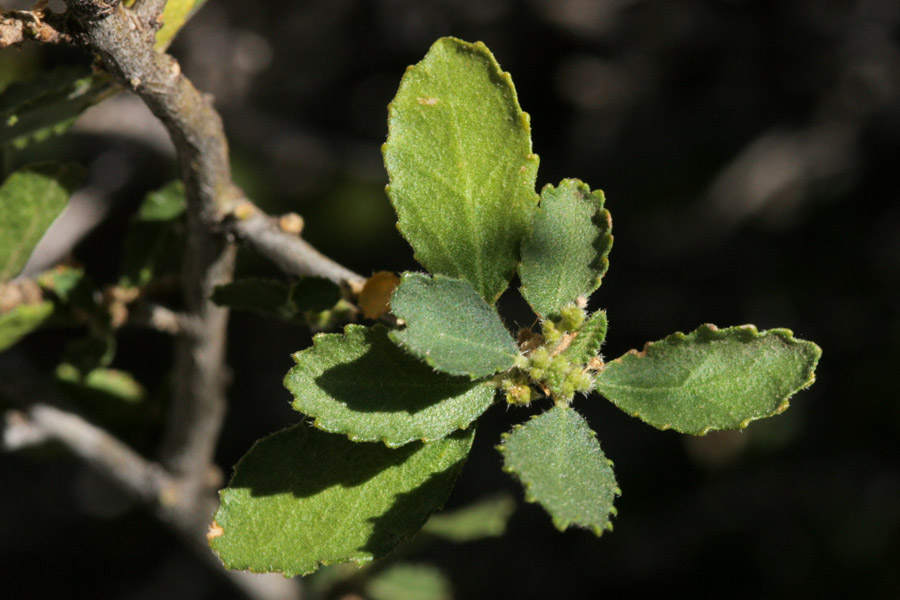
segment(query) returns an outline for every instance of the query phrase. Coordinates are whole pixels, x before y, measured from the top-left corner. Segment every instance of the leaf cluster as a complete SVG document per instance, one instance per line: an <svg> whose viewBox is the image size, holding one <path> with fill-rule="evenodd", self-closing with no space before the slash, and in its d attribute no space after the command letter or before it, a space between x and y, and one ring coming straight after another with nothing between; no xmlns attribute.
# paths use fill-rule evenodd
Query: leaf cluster
<svg viewBox="0 0 900 600"><path fill-rule="evenodd" d="M526 500L542 504L558 528L583 527L599 535L610 527L618 488L612 467L587 421L571 406L575 397L598 392L623 410L656 427L700 435L714 429L743 428L751 421L783 411L791 394L811 384L821 349L782 328L761 333L751 326L720 329L707 324L687 335L678 333L607 363L600 353L608 330L605 311L588 311L588 298L601 286L613 240L604 194L573 178L534 192L539 158L532 152L529 116L521 110L512 81L483 44L442 37L419 64L407 69L389 109L389 134L382 151L389 178L387 193L398 215L398 227L426 272L403 273L390 299L391 326L349 324L342 332L317 334L311 347L296 353L284 383L293 396L292 406L310 420L259 441L237 466L211 528L210 544L228 567L306 575L324 564L368 561L385 555L403 539L415 533L446 499L470 449L478 417L497 401L516 406L546 400L550 408L506 433L498 446L506 470L523 483ZM293 292L282 285L238 283L243 286L217 292L217 301L291 319ZM537 315L534 326L511 332L495 305L517 274L521 294Z"/></svg>

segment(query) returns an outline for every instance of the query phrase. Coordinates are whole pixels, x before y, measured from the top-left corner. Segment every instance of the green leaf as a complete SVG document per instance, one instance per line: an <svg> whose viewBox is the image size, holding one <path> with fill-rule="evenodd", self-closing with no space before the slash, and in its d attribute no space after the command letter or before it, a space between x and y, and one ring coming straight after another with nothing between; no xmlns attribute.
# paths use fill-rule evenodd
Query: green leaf
<svg viewBox="0 0 900 600"><path fill-rule="evenodd" d="M203 5L206 0L167 0L162 16L162 21L163 25L156 34L156 42L155 47L158 51L165 50L169 45L175 36L186 23L189 18Z"/></svg>
<svg viewBox="0 0 900 600"><path fill-rule="evenodd" d="M516 508L515 500L507 494L500 494L477 502L471 505L452 511L435 514L425 525L422 529L422 533L446 539L453 542L460 543L491 537L500 537L505 533L508 520Z"/></svg>
<svg viewBox="0 0 900 600"><path fill-rule="evenodd" d="M0 145L9 145L21 149L33 142L41 142L53 136L63 134L84 110L115 93L107 74L94 74L88 66L80 67L63 67L43 72L31 81L14 83L0 94Z"/></svg>
<svg viewBox="0 0 900 600"><path fill-rule="evenodd" d="M437 275L433 279L421 273L404 273L401 282L391 299L392 312L406 322L406 329L391 332L391 339L436 369L449 374L469 376L473 379L490 375L511 368L518 354L517 346L494 308L485 302L468 282Z"/></svg>
<svg viewBox="0 0 900 600"><path fill-rule="evenodd" d="M422 564L399 563L390 566L383 571L377 574L367 583L365 590L368 598L372 600L453 600L452 589L449 581L440 569L432 565Z"/></svg>
<svg viewBox="0 0 900 600"><path fill-rule="evenodd" d="M138 404L145 398L146 393L142 385L134 379L132 375L124 371L106 368L96 368L83 375L75 365L68 363L62 363L57 367L55 375L59 383L69 391L75 395L87 397L91 396L99 401L111 403Z"/></svg>
<svg viewBox="0 0 900 600"><path fill-rule="evenodd" d="M126 243L120 285L127 287L144 287L157 278L166 273L176 273L180 267L184 244L184 221L183 217L186 207L186 200L181 182L173 181L161 188L148 194L142 203L132 223Z"/></svg>
<svg viewBox="0 0 900 600"><path fill-rule="evenodd" d="M0 314L0 351L5 350L19 341L29 333L40 327L53 314L53 302L41 302L34 304L20 304Z"/></svg>
<svg viewBox="0 0 900 600"><path fill-rule="evenodd" d="M47 229L65 207L71 193L83 174L81 168L73 164L66 165L46 163L23 168L11 174L0 187L0 283L18 274Z"/></svg>
<svg viewBox="0 0 900 600"><path fill-rule="evenodd" d="M96 368L82 375L77 366L67 363L61 363L57 368L55 374L55 382L58 387L77 403L79 411L86 414L94 422L108 428L118 429L145 426L147 415L142 404L147 394L144 387L128 373L120 370L105 368Z"/></svg>
<svg viewBox="0 0 900 600"><path fill-rule="evenodd" d="M234 309L251 311L266 316L285 319L291 319L296 313L295 309L289 299L290 291L289 287L280 281L260 278L245 278L215 288L210 300L218 305Z"/></svg>
<svg viewBox="0 0 900 600"><path fill-rule="evenodd" d="M751 325L722 329L706 324L687 335L678 332L660 341L647 344L642 352L632 351L607 364L596 380L596 389L622 410L660 429L672 429L684 433L702 435L711 430L744 428L752 421L782 412L788 408L790 395L813 384L815 368L822 350L811 342L795 339L789 329L777 329L761 332Z"/></svg>
<svg viewBox="0 0 900 600"><path fill-rule="evenodd" d="M608 211L604 209L604 196L602 191L591 191L587 185L576 179L566 179L556 188L550 185L545 186L541 193L540 211L535 216L532 234L522 242L522 261L519 267L519 274L522 284L522 294L538 315L546 317L557 312L580 297L587 297L597 289L608 267L608 254L612 246L611 219Z"/></svg>
<svg viewBox="0 0 900 600"><path fill-rule="evenodd" d="M522 112L509 74L502 71L489 50L481 43L472 44L453 38L440 38L420 63L407 69L393 102L389 106L389 131L383 154L390 181L387 192L398 215L398 228L413 247L416 259L430 271L468 280L488 302L493 303L506 288L518 262L521 239L529 232L538 197L533 190L539 158L532 153L528 115Z"/></svg>
<svg viewBox="0 0 900 600"><path fill-rule="evenodd" d="M288 576L311 573L321 565L345 562L364 563L388 554L399 542L415 533L446 499L470 449L474 435L473 428L429 444L415 443L394 450L380 444L350 442L346 437L328 434L300 424L258 441L238 464L229 487L220 492L221 503L209 533L210 544L228 568L265 572L279 571Z"/></svg>
<svg viewBox="0 0 900 600"><path fill-rule="evenodd" d="M320 334L314 337L314 346L293 355L297 364L287 374L283 383L294 396L293 408L313 417L315 426L326 431L345 434L355 441L382 441L389 446L396 447L417 440L429 441L443 438L456 430L467 427L491 405L494 395L494 388L487 384L475 384L467 379L436 373L389 341L386 327L378 325L370 329L357 325L348 325L343 334Z"/></svg>
<svg viewBox="0 0 900 600"><path fill-rule="evenodd" d="M309 311L316 312L321 312L331 308L341 300L341 291L339 286L330 280L319 277L309 276L300 279L291 286L289 295L291 301L299 312Z"/></svg>
<svg viewBox="0 0 900 600"><path fill-rule="evenodd" d="M568 347L562 352L562 356L574 363L585 364L598 355L607 333L607 319L605 311L597 311L590 316L581 327Z"/></svg>
<svg viewBox="0 0 900 600"><path fill-rule="evenodd" d="M564 406L555 406L546 412L533 418L523 425L517 425L509 434L504 434L502 444L498 447L504 458L504 469L519 478L525 487L527 501L540 503L551 516L555 526L560 530L573 526L589 528L598 536L612 527L609 516L615 512L613 506L614 498L621 493L617 486L610 461L604 455L594 433L582 416L572 409Z"/></svg>

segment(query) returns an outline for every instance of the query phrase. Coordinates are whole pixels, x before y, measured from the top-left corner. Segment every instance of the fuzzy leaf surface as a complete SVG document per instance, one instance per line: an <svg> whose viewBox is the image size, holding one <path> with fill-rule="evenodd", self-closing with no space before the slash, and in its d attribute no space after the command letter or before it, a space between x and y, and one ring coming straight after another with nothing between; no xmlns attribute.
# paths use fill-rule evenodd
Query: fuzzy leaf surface
<svg viewBox="0 0 900 600"><path fill-rule="evenodd" d="M315 426L326 431L345 434L354 441L382 441L389 446L396 447L418 440L430 441L440 439L459 429L467 427L492 404L495 389L490 385L435 372L426 365L403 351L390 341L385 326L377 325L371 329L357 325L348 325L342 334L320 334L314 337L314 346L293 355L297 364L288 372L283 383L294 396L293 408L314 418Z"/></svg>
<svg viewBox="0 0 900 600"><path fill-rule="evenodd" d="M466 375L473 379L490 375L511 368L518 353L517 346L494 308L485 301L467 281L437 275L432 278L420 273L405 273L391 300L392 312L407 323L405 329L391 332L391 339L439 371L455 375Z"/></svg>
<svg viewBox="0 0 900 600"><path fill-rule="evenodd" d="M646 345L642 352L632 351L609 363L596 379L596 389L622 410L660 429L672 429L684 433L702 435L711 430L744 428L752 421L782 412L788 408L788 397L814 383L814 371L822 350L813 343L794 338L788 329L776 329L760 332L751 325L720 329L707 324L686 335L680 332Z"/></svg>
<svg viewBox="0 0 900 600"><path fill-rule="evenodd" d="M73 164L65 165L50 162L26 167L12 173L0 187L0 283L19 273L36 245L52 223L65 207L72 191L80 180L82 173L81 168Z"/></svg>
<svg viewBox="0 0 900 600"><path fill-rule="evenodd" d="M573 302L579 297L587 297L597 289L608 267L608 255L612 245L611 219L608 211L604 209L604 196L602 191L591 191L587 185L576 179L565 179L555 188L551 185L545 186L541 193L540 211L535 215L533 231L522 243L522 261L519 267L519 275L522 282L522 294L538 315L546 317L557 312L567 304Z"/></svg>
<svg viewBox="0 0 900 600"><path fill-rule="evenodd" d="M398 215L398 228L414 249L416 259L430 271L469 281L490 304L505 290L519 260L520 242L530 229L538 198L534 188L539 158L532 153L528 115L521 110L509 73L503 73L490 51L481 43L471 44L448 36L435 42L424 59L404 73L397 95L389 106L389 133L382 151L390 181L387 192Z"/></svg>
<svg viewBox="0 0 900 600"><path fill-rule="evenodd" d="M607 331L607 319L605 311L597 311L589 316L572 342L561 354L574 363L585 364L599 354L600 349L605 339Z"/></svg>
<svg viewBox="0 0 900 600"><path fill-rule="evenodd" d="M211 546L228 568L265 572L278 571L290 576L310 573L322 565L346 562L364 563L388 554L399 542L415 533L446 499L470 449L474 435L473 428L429 444L415 443L393 450L381 444L354 443L342 436L328 434L301 424L259 440L237 465L230 485L219 493L221 502L208 536Z"/></svg>
<svg viewBox="0 0 900 600"><path fill-rule="evenodd" d="M34 304L22 304L0 314L0 351L6 350L23 338L29 333L40 327L53 313L53 303L47 301Z"/></svg>
<svg viewBox="0 0 900 600"><path fill-rule="evenodd" d="M603 453L593 431L581 415L571 408L556 406L522 425L517 425L509 434L504 434L502 443L498 448L504 458L504 469L517 477L525 488L527 501L540 503L550 515L555 526L560 530L573 526L588 528L598 536L611 527L610 515L614 513L613 502L619 492L610 462Z"/></svg>
<svg viewBox="0 0 900 600"><path fill-rule="evenodd" d="M109 76L104 74L94 74L90 68L86 67L63 67L43 72L30 81L13 83L0 94L0 145L9 145L21 149L34 142L40 142L66 131L84 110L116 92L111 85Z"/></svg>

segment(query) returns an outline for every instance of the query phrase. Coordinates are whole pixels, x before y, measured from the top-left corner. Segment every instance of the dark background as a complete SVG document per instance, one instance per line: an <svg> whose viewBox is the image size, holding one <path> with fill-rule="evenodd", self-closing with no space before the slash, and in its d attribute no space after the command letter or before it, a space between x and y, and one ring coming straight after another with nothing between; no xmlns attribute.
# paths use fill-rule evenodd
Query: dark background
<svg viewBox="0 0 900 600"><path fill-rule="evenodd" d="M253 199L272 212L295 211L305 216L307 240L359 273L417 268L394 226L379 149L386 135L386 109L406 65L419 61L437 36L448 35L485 42L516 83L521 105L532 117L534 148L541 158L538 186L574 176L605 190L616 236L608 275L591 304L608 310L610 330L604 354L611 358L677 330L688 332L702 323L787 327L824 348L816 385L794 397L790 411L744 430L693 438L651 429L595 396L575 402L597 431L623 490L613 532L598 539L582 530L557 533L539 506L521 505L503 538L457 546L434 546L414 558L435 562L450 574L458 598L588 598L710 593L737 598L839 595L870 598L900 597L900 402L897 389L900 352L900 4L894 0L720 1L567 0L541 1L312 0L287 3L210 0L172 47L190 78L215 97L231 139L236 176ZM236 592L152 518L75 461L42 453L0 456L0 580L5 598L229 598ZM83 160L106 217L74 251L98 282L114 283L129 217L143 193L175 176L169 148L144 114L123 96L88 116L66 137L30 150L36 157L57 154ZM250 315L234 314L229 355L235 378L219 458L226 472L257 438L298 420L280 383L293 352L309 345L309 332ZM499 490L522 494L492 448L501 433L530 412L498 406L490 410L449 506L458 506ZM134 370L155 395L163 395L170 341L160 335L128 330L122 334L115 366ZM0 52L4 72L24 76L44 64L85 59L69 52L29 50ZM54 356L52 333L30 338L26 349L35 356ZM260 258L244 254L240 274L278 274ZM135 445L152 449L153 432L137 431Z"/></svg>

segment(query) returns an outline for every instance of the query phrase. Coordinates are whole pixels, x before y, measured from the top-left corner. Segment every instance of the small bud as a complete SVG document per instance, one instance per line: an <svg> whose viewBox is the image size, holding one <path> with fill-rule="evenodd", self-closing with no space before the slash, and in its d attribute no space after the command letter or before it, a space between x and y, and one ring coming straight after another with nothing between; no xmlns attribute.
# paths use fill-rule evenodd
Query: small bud
<svg viewBox="0 0 900 600"><path fill-rule="evenodd" d="M509 404L518 405L529 405L532 399L532 391L530 387L526 385L513 385L506 391L506 400Z"/></svg>
<svg viewBox="0 0 900 600"><path fill-rule="evenodd" d="M533 368L541 369L545 369L551 364L551 357L549 352L546 347L538 347L531 355L531 363Z"/></svg>
<svg viewBox="0 0 900 600"><path fill-rule="evenodd" d="M567 382L572 384L576 392L586 392L590 390L593 383L593 379L590 374L584 371L574 370L574 369L567 375Z"/></svg>
<svg viewBox="0 0 900 600"><path fill-rule="evenodd" d="M304 221L302 217L295 213L287 213L280 217L279 222L279 227L282 231L296 235L298 235L302 232L304 225Z"/></svg>
<svg viewBox="0 0 900 600"><path fill-rule="evenodd" d="M559 327L565 331L578 331L583 324L586 316L583 309L574 304L569 304L560 311L560 318L558 322Z"/></svg>
<svg viewBox="0 0 900 600"><path fill-rule="evenodd" d="M548 345L556 345L560 340L562 336L562 332L558 331L556 326L551 320L546 320L542 322L542 332L545 340Z"/></svg>

